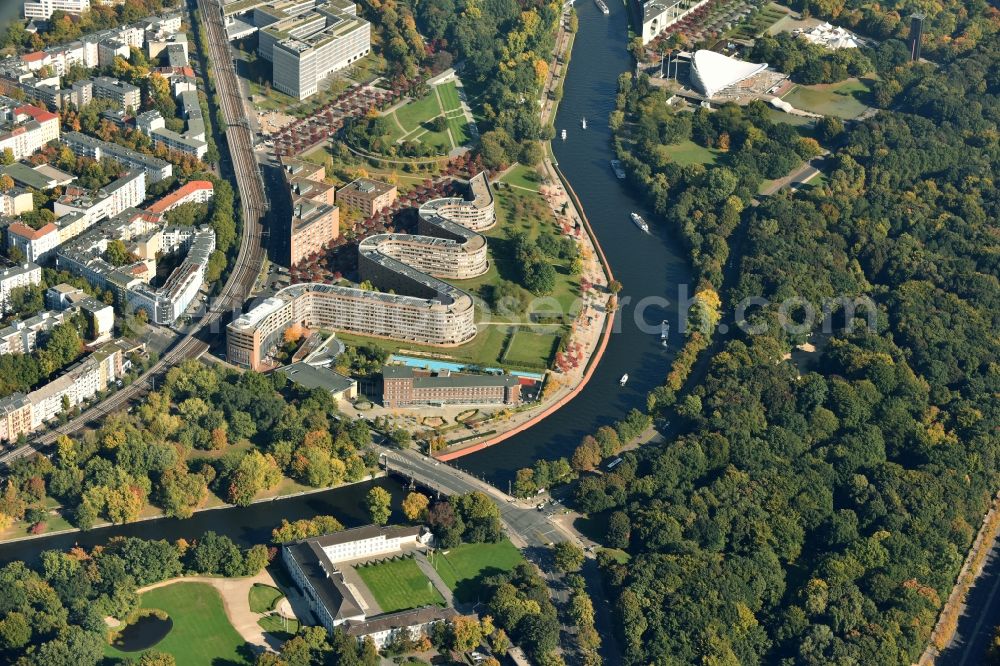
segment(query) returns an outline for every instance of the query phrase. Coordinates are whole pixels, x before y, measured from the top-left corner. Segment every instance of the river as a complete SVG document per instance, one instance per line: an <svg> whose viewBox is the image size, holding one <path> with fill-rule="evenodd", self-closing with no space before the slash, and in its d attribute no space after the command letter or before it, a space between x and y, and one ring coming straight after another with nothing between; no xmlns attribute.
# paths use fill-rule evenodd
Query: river
<svg viewBox="0 0 1000 666"><path fill-rule="evenodd" d="M456 465L504 487L517 469L530 465L536 459L569 456L583 436L624 416L633 407L644 409L647 392L663 382L674 354L661 348L658 324L665 318L671 322L671 350L681 343L676 304L679 284L691 283L690 268L679 241L656 225L652 214L614 175L608 163L613 157L608 117L614 108L618 75L634 66L626 50L628 17L623 3L609 2L610 16L605 17L591 0L578 1L579 27L555 124L557 135L565 128L567 140L554 139L553 148L560 167L577 194L615 275L622 284L620 324L589 384L571 403L525 432L487 450L453 461ZM654 306L637 313L649 327L643 332L636 323L636 304L653 298L670 299L670 307ZM629 221L630 211L638 211L652 225L652 238ZM619 388L619 378L625 373L630 374L626 388ZM581 128L581 119L587 119L587 130Z"/></svg>
<svg viewBox="0 0 1000 666"><path fill-rule="evenodd" d="M690 272L677 240L654 226L652 235L643 234L629 219L629 211L639 211L651 223L654 217L628 192L610 169L611 137L606 118L613 109L619 74L632 66L626 51L627 17L623 4L611 3L611 16L605 17L591 1L579 4L580 25L556 123L557 132L567 129L567 141L556 139L554 149L559 165L577 193L617 278L622 282L620 322L589 384L574 400L554 414L523 433L489 449L456 461L457 465L502 487L518 468L529 466L537 459L570 455L583 436L622 417L631 407L644 408L646 394L664 380L673 353L660 347L659 323L668 317L672 323L671 348L680 344L676 305L648 307L641 318L649 325L645 332L637 325L635 303L651 297L676 301L678 285L690 282ZM209 529L224 534L245 545L265 541L282 518L294 519L332 513L348 526L365 521L364 496L371 484L358 485L254 506L202 512L185 521L165 519L54 536L0 545L0 561L15 559L33 560L43 549L96 545L115 535L170 539L195 538ZM400 496L402 488L390 479L377 482ZM619 377L627 372L630 378L626 388L619 388ZM589 129L580 128L585 116Z"/></svg>

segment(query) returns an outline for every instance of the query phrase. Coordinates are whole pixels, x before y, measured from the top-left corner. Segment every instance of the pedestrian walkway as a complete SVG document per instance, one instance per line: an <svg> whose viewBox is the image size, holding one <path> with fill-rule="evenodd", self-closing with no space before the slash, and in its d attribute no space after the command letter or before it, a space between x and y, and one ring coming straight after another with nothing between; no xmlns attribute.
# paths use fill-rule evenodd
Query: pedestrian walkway
<svg viewBox="0 0 1000 666"><path fill-rule="evenodd" d="M415 555L415 561L421 571L425 574L445 600L448 606L455 607L455 599L452 591L443 580L436 570L430 563L423 552L417 552Z"/></svg>

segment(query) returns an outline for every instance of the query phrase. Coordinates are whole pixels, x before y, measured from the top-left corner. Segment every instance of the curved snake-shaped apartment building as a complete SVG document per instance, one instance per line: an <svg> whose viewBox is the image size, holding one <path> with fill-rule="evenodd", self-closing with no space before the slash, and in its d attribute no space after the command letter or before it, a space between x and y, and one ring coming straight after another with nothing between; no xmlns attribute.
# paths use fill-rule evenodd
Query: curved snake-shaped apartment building
<svg viewBox="0 0 1000 666"><path fill-rule="evenodd" d="M365 239L358 245L360 279L369 281L382 291L373 291L321 283L303 283L286 287L233 321L227 328L228 361L256 369L289 327L298 324L306 328L326 328L429 345L448 346L463 344L476 336L472 295L447 283L443 279L469 279L484 274L489 268L486 238L480 234L496 224L494 195L484 172L468 181L466 196L431 200L419 207L417 234L378 234Z"/></svg>

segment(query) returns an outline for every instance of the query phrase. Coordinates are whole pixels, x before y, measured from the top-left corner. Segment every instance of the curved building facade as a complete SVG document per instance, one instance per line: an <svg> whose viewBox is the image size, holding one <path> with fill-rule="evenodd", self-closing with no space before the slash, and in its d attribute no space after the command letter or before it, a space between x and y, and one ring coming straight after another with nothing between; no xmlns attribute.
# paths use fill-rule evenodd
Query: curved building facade
<svg viewBox="0 0 1000 666"><path fill-rule="evenodd" d="M452 346L465 343L475 337L474 302L469 294L447 283L443 279L468 279L485 273L489 267L486 239L476 231L491 228L495 223L493 194L485 174L480 173L470 181L468 197L431 200L419 208L418 234L381 234L369 237L359 244L359 272L362 280L369 280L382 292L318 283L298 284L285 288L236 319L227 328L227 352L229 362L257 369L272 348L282 340L285 331L295 324L310 328L326 328L429 345Z"/></svg>

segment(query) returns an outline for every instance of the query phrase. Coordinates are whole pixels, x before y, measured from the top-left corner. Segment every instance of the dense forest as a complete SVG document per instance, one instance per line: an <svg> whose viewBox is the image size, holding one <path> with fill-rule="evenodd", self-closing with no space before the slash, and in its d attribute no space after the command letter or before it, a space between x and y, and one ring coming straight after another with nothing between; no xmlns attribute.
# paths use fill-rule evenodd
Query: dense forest
<svg viewBox="0 0 1000 666"><path fill-rule="evenodd" d="M588 478L577 486L576 501L582 510L608 515L608 544L625 548L632 557L627 565L602 557L615 602L627 663L909 664L918 659L999 480L998 325L997 175L1000 108L1000 40L993 36L935 66L882 64L882 97L889 109L847 126L825 120L818 131L834 152L825 182L795 194L779 194L739 208L754 181L736 158L722 166L680 167L665 163L640 180L664 185L660 212L689 241L701 276L717 285L731 232L742 225L746 234L726 302L761 296L771 303L748 314L755 334L740 333L728 339L676 413L684 433L666 447L639 449L608 474ZM691 135L717 143L725 130L739 155L747 154L747 136L762 150L781 155L802 142L774 143L786 131L749 107L679 120L640 91L624 113L650 113L634 146L651 157L666 132L691 124ZM825 298L870 297L877 311L859 310L859 321L836 315L831 336L819 333L819 319L804 327L779 326L778 305L792 296L819 307ZM713 196L706 184L724 179L736 202ZM788 358L791 347L808 340L818 349ZM677 209L685 198L697 201L682 215Z"/></svg>

